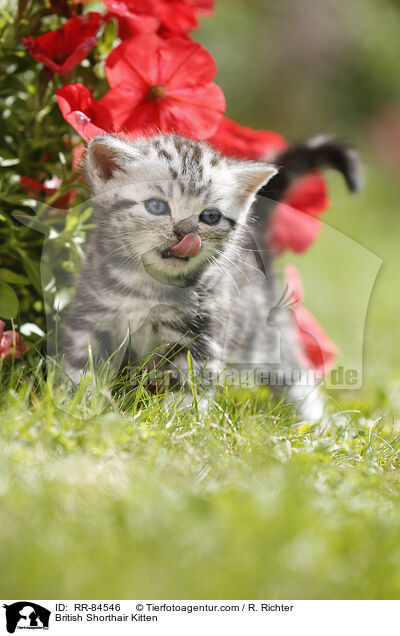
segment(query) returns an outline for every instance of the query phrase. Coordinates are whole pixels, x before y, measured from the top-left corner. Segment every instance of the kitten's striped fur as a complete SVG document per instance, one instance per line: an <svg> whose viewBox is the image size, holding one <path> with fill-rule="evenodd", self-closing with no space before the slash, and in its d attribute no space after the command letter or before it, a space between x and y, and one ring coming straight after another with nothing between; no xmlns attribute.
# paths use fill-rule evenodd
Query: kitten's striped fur
<svg viewBox="0 0 400 636"><path fill-rule="evenodd" d="M291 180L282 154L281 173L268 163L237 161L223 156L206 144L173 135L161 135L129 142L105 135L91 140L88 148L85 169L86 178L92 190L96 227L88 245L72 307L65 321L63 348L67 373L77 383L87 360L87 341L100 358L105 359L124 343L130 342L130 360L138 360L158 348L157 352L148 363L150 367L163 355L173 359L172 363L187 373L187 350L191 353L198 375L207 363L207 368L218 372L230 363L248 368L256 366L266 371L279 368L299 369L291 312L284 308L276 311L278 296L268 256L263 247L265 220L273 198L282 198L284 177ZM168 257L172 248L187 234L200 236L202 243L200 252L184 260ZM153 198L168 202L171 214L153 215L145 207L145 202ZM219 210L223 215L215 225L208 225L198 218L205 209ZM325 165L329 164L320 147L330 142L321 141L313 147L301 146L300 151L310 159L317 147ZM287 399L294 401L303 399L311 387L291 387ZM310 169L305 160L296 163L295 177ZM268 202L253 204L257 191L269 197ZM335 144L336 155L349 157L346 148ZM125 346L114 360L115 366L120 366ZM343 172L354 172L355 162L351 159L348 167ZM275 307L273 326L266 320Z"/></svg>

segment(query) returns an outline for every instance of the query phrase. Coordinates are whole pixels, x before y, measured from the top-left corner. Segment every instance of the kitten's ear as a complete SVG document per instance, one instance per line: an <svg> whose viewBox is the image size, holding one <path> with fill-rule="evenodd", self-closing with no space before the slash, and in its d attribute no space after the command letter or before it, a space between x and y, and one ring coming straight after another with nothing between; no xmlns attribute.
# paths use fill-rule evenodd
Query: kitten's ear
<svg viewBox="0 0 400 636"><path fill-rule="evenodd" d="M125 172L130 159L134 159L135 155L131 144L121 139L108 135L102 135L94 138L90 141L87 150L85 168L85 174L88 184L95 190L103 189L108 182L119 174Z"/></svg>
<svg viewBox="0 0 400 636"><path fill-rule="evenodd" d="M239 189L239 195L244 205L246 203L250 204L259 189L269 181L278 171L276 167L268 163L251 161L245 162L235 162L234 170L238 181Z"/></svg>

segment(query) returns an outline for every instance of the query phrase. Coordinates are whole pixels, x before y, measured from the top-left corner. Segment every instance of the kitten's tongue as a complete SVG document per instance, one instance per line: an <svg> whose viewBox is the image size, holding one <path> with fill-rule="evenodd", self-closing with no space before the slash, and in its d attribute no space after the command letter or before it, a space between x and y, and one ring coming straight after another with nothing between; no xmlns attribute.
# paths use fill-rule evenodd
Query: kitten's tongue
<svg viewBox="0 0 400 636"><path fill-rule="evenodd" d="M186 257L192 257L196 256L199 252L201 248L201 239L198 235L193 233L189 233L176 245L170 250L173 255L183 258Z"/></svg>

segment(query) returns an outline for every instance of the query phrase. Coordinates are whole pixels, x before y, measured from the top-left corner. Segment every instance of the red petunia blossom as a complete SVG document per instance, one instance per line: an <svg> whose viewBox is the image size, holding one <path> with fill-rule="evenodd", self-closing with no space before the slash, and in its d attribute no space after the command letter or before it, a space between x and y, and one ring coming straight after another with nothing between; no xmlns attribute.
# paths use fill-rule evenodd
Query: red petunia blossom
<svg viewBox="0 0 400 636"><path fill-rule="evenodd" d="M21 187L29 194L39 199L44 194L47 201L54 196L59 190L62 182L59 177L53 177L52 179L48 179L41 183L29 177L21 177L20 180ZM52 206L67 210L72 204L75 199L78 192L78 188L72 188L52 201Z"/></svg>
<svg viewBox="0 0 400 636"><path fill-rule="evenodd" d="M287 148L288 144L280 134L273 131L265 130L255 130L249 127L243 126L226 117L223 117L214 135L208 139L208 142L221 152L226 155L242 159L259 159L270 160L274 158L277 153Z"/></svg>
<svg viewBox="0 0 400 636"><path fill-rule="evenodd" d="M267 244L272 253L276 255L288 249L298 253L306 250L318 236L322 228L322 223L316 216L322 213L329 205L325 180L318 173L314 172L299 179L288 189L283 202L279 203L270 218L267 233Z"/></svg>
<svg viewBox="0 0 400 636"><path fill-rule="evenodd" d="M329 200L327 190L326 181L318 172L314 171L303 177L295 181L288 189L285 195L285 203L309 215L314 216L321 214L329 205Z"/></svg>
<svg viewBox="0 0 400 636"><path fill-rule="evenodd" d="M266 237L267 246L273 255L276 256L289 249L297 253L305 251L317 238L322 228L321 221L283 203L280 203L271 215L268 225Z"/></svg>
<svg viewBox="0 0 400 636"><path fill-rule="evenodd" d="M116 127L128 134L135 133L138 129L150 131L175 132L195 138L206 138L214 133L225 109L225 100L222 90L211 81L216 73L215 61L211 56L200 44L180 38L164 40L156 35L142 35L125 41L111 52L106 61L106 73L111 89L101 100L101 104L106 106Z"/></svg>
<svg viewBox="0 0 400 636"><path fill-rule="evenodd" d="M296 267L292 265L288 265L285 269L285 275L288 286L288 295L292 300L292 307L298 330L299 352L298 350L299 362L307 368L312 368L320 371L322 375L327 374L334 366L338 350L336 346L310 312L301 305L304 297L302 283L300 275Z"/></svg>
<svg viewBox="0 0 400 636"><path fill-rule="evenodd" d="M104 0L105 4L113 16L118 17L119 29L119 36L123 39L139 34L160 32L168 35L172 33L184 35L198 26L197 14L202 13L206 15L212 15L214 0Z"/></svg>
<svg viewBox="0 0 400 636"><path fill-rule="evenodd" d="M94 12L88 14L71 18L59 29L45 33L35 38L31 35L22 39L22 42L25 47L37 61L42 63L56 73L64 74L71 70L85 58L97 43L96 35L98 30L104 19L101 14Z"/></svg>
<svg viewBox="0 0 400 636"><path fill-rule="evenodd" d="M112 15L118 19L118 34L121 39L125 39L138 34L154 33L160 28L161 22L156 10L158 4L157 0L103 0Z"/></svg>
<svg viewBox="0 0 400 636"><path fill-rule="evenodd" d="M106 106L102 105L101 101L94 99L91 93L86 87L79 83L69 84L56 91L57 100L61 111L67 122L82 136L85 141L89 141L92 137L109 132L115 132L111 115Z"/></svg>
<svg viewBox="0 0 400 636"><path fill-rule="evenodd" d="M25 342L23 337L15 331L13 330L4 331L5 323L0 319L0 360L10 357L14 357L16 359L21 359L23 354L29 349Z"/></svg>
<svg viewBox="0 0 400 636"><path fill-rule="evenodd" d="M157 11L161 24L161 31L165 30L166 31L180 33L186 33L197 28L198 24L197 14L195 4L184 0L168 0L166 1L161 1L158 6Z"/></svg>
<svg viewBox="0 0 400 636"><path fill-rule="evenodd" d="M56 94L59 107L65 119L81 136L86 142L94 137L105 133L118 134L122 130L118 128L107 106L103 104L103 100L96 100L88 89L80 83L74 83L57 90ZM130 133L129 137L135 137L146 133L146 130L138 128ZM73 156L73 164L74 168L79 162L83 151L83 147L81 147L80 153ZM125 131L124 136L128 136Z"/></svg>

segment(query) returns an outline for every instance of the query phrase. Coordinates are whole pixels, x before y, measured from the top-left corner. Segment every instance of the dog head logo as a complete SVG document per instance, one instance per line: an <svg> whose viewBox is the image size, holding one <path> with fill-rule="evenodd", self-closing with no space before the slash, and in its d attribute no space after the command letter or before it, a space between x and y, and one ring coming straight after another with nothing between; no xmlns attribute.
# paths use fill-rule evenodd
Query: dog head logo
<svg viewBox="0 0 400 636"><path fill-rule="evenodd" d="M51 612L45 608L35 603L26 601L21 601L8 605L4 604L3 606L6 612L6 623L7 631L12 634L15 632L16 628L21 629L48 629L49 620Z"/></svg>

